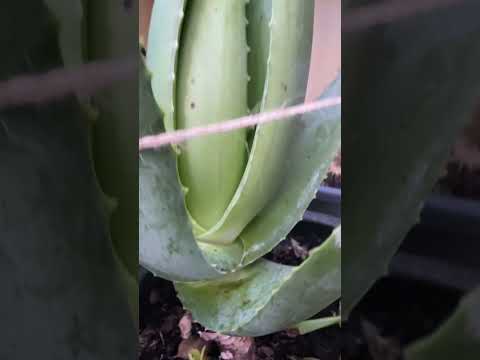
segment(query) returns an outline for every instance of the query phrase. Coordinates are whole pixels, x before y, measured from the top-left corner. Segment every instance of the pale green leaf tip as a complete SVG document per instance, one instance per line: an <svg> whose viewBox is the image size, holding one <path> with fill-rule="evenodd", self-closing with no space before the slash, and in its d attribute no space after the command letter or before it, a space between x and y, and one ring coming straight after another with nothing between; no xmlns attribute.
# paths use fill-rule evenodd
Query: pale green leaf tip
<svg viewBox="0 0 480 360"><path fill-rule="evenodd" d="M302 335L303 335L331 326L340 324L341 320L341 316L333 316L331 317L323 318L308 320L302 322L294 326L292 329L297 330Z"/></svg>

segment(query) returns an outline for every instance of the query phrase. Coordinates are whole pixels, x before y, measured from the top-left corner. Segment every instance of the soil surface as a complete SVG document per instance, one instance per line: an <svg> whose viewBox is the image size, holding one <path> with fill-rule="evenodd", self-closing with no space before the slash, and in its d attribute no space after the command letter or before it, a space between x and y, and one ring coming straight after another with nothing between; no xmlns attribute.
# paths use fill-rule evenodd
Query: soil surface
<svg viewBox="0 0 480 360"><path fill-rule="evenodd" d="M412 341L428 334L440 325L454 310L462 293L410 280L389 277L378 282L361 302L353 312L348 322L344 324L341 330L337 327L327 328L301 337L285 331L266 336L255 338L254 359L280 359L291 360L309 357L324 360L338 360L340 351L344 360L400 360L402 348ZM148 274L142 282L139 345L139 360L183 359L177 356L180 344L185 343L181 336L179 324L185 313L180 302L177 298L172 283ZM199 342L207 346L209 359L221 359L219 346L214 342ZM198 339L200 332L206 330L198 324L192 323L191 339ZM326 316L338 309L338 303L316 316ZM291 247L284 242L281 246L285 249Z"/></svg>
<svg viewBox="0 0 480 360"><path fill-rule="evenodd" d="M435 191L443 193L447 193L459 197L480 200L480 99L472 118L472 122L466 127L457 140L451 152L451 157L446 166L444 174L439 181L436 187Z"/></svg>
<svg viewBox="0 0 480 360"><path fill-rule="evenodd" d="M141 288L139 349L138 354L140 360L183 359L179 356L179 350L191 341L207 347L208 359L221 359L221 351L218 344L214 341L207 342L199 341L200 335L205 329L198 324L193 323L189 340L182 339L179 324L185 313L180 302L177 298L172 283L148 274L144 279ZM333 327L301 336L285 331L262 337L254 338L254 356L249 359L288 360L302 359L306 356L324 360L338 360L341 346L340 339L340 329ZM337 303L318 315L331 315L332 311L339 308Z"/></svg>
<svg viewBox="0 0 480 360"><path fill-rule="evenodd" d="M349 320L343 325L342 348L342 360L402 360L402 349L411 342L429 334L437 328L455 309L462 294L453 290L411 280L389 277L377 282L353 311Z"/></svg>
<svg viewBox="0 0 480 360"><path fill-rule="evenodd" d="M472 168L463 165L458 162L450 162L447 166L446 175L440 179L436 187L435 191L439 193L448 194L458 197L471 199L480 201L480 169Z"/></svg>
<svg viewBox="0 0 480 360"><path fill-rule="evenodd" d="M171 282L147 274L140 285L140 323L138 356L140 360L155 360L180 359L185 358L185 349L199 348L206 347L208 359L221 359L221 341L206 341L201 338L205 329L193 321L190 336L186 339L182 338L181 323L188 317L176 295L174 287ZM341 331L339 327L331 327L301 336L290 331L284 331L253 339L252 353L249 359L254 360L290 360L303 359L307 357L324 360L339 360L341 345ZM287 265L299 265L308 255L309 250L319 245L331 233L331 229L316 225L301 223L294 228L293 232L264 258ZM340 155L338 155L323 185L337 187L341 186ZM330 316L338 311L338 303L335 303L314 317Z"/></svg>
<svg viewBox="0 0 480 360"><path fill-rule="evenodd" d="M220 345L214 341L203 341L200 336L205 329L200 325L193 322L190 337L182 340L180 323L186 315L181 303L177 297L172 283L148 274L141 283L140 290L140 326L138 355L140 360L181 359L182 348L202 347L206 346L209 359L222 359ZM285 331L253 339L252 356L248 359L283 360L293 360L308 357L325 360L338 360L341 346L340 327L332 327L301 336L290 331ZM289 237L283 241L266 257L274 261L289 265L299 265L308 255L308 250L319 245L329 232L326 228L315 232L314 225L302 224L294 229ZM330 316L334 313L338 313L338 302L326 309L315 317Z"/></svg>
<svg viewBox="0 0 480 360"><path fill-rule="evenodd" d="M293 360L308 357L323 360L338 359L341 351L343 360L400 360L402 356L402 349L411 342L429 334L441 324L454 310L462 294L454 290L410 279L387 277L377 282L354 310L349 320L341 327L332 327L301 336L285 331L266 336L255 338L251 359L280 359ZM180 354L185 347L206 346L208 359L221 359L221 350L218 342L201 340L200 335L204 330L199 324L193 323L189 340L182 339L181 324L186 315L171 283L162 279L147 275L141 284L140 299L139 360L181 359ZM288 238L280 243L266 258L286 265L298 265L306 258L309 249L319 245L328 235L330 230L316 225L301 223L292 232ZM480 169L465 166L460 160L454 158L446 167L444 176L437 183L434 191L465 198L480 200ZM324 185L341 188L340 154L333 165ZM327 316L338 311L338 304L334 304L319 315Z"/></svg>

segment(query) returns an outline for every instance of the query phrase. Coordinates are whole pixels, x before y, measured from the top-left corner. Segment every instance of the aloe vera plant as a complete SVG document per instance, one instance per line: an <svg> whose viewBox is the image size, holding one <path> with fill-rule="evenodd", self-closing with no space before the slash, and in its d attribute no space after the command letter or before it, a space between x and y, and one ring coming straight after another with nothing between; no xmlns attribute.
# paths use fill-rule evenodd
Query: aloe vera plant
<svg viewBox="0 0 480 360"><path fill-rule="evenodd" d="M138 79L132 75L129 81L122 83L121 87L111 89L106 93L96 94L88 100L79 96L79 100L88 111L90 120L94 125L91 132L92 159L109 215L111 237L114 244L113 253L121 270L134 321L138 320L138 288L137 283L138 259L138 201L137 194L138 174L134 170L137 163L135 134L137 126L132 120L138 116L138 100L137 96ZM68 67L95 60L118 59L129 55L135 56L136 48L131 45L136 43L138 3L120 3L114 0L99 1L77 0L67 3L61 0L45 0L46 4L55 17L59 30L59 44L64 64ZM113 163L112 156L123 160Z"/></svg>
<svg viewBox="0 0 480 360"><path fill-rule="evenodd" d="M480 56L480 48L476 40L480 35L480 26L475 15L480 9L478 2L467 2L459 6L437 10L427 16L389 24L374 31L351 33L343 37L344 57L344 69L350 81L344 88L343 95L350 105L344 109L348 118L356 120L345 123L342 141L347 155L344 159L344 177L350 179L343 188L343 214L348 223L344 228L349 244L343 248L343 272L342 315L345 319L351 310L375 281L387 272L390 261L407 233L417 221L423 204L440 175L455 140L471 118L480 89L477 73ZM372 59L372 52L384 53L389 55Z"/></svg>
<svg viewBox="0 0 480 360"><path fill-rule="evenodd" d="M112 207L98 183L92 148L92 116L90 100L70 95L45 103L11 107L0 110L0 248L1 278L4 283L0 316L8 331L3 334L0 359L48 358L53 359L132 359L135 355L135 328L125 291L126 273L122 251L111 241L109 221ZM76 65L86 61L87 49L84 34L95 31L87 26L89 11L85 1L59 1L29 0L21 2L8 0L2 2L0 13L2 28L0 44L9 50L1 60L0 82L18 77ZM45 91L52 91L52 84L45 84Z"/></svg>
<svg viewBox="0 0 480 360"><path fill-rule="evenodd" d="M111 213L111 235L116 255L124 274L124 282L127 289L134 320L138 322L138 201L137 140L136 142L138 111L138 78L134 69L132 69L133 76L119 86L93 97L93 102L98 114L93 130L94 161L100 184L113 206ZM82 0L88 12L85 40L89 60L112 59L124 58L130 56L135 59L137 55L136 39L138 32L137 22L138 2L119 2L115 0L90 1Z"/></svg>
<svg viewBox="0 0 480 360"><path fill-rule="evenodd" d="M343 144L345 151L343 176L347 179L343 187L343 203L344 231L347 242L342 251L343 269L342 316L346 321L349 314L374 282L387 273L390 261L407 233L418 220L422 206L442 171L454 141L471 118L480 90L478 74L480 25L477 16L480 10L479 2L465 2L456 6L435 10L430 13L377 27L375 30L350 33L343 37L344 59L343 67L350 82L344 87L343 96L348 105L345 109L346 118L353 120L344 123ZM477 359L480 350L478 309L480 304L478 289L466 295L451 318L432 335L411 344L405 351L405 359ZM353 2L345 1L344 11L348 12ZM372 57L373 53L386 55Z"/></svg>
<svg viewBox="0 0 480 360"><path fill-rule="evenodd" d="M282 122L259 125L255 128L194 139L178 146L142 151L139 155L139 204L140 264L157 275L173 281L184 306L192 311L194 318L208 328L224 333L257 336L293 326L316 314L340 297L340 228L336 229L322 245L312 250L307 260L298 267L285 266L261 258L279 243L300 219L327 172L329 165L340 146L340 106L335 106ZM267 111L304 102L312 44L314 1L213 1L155 0L152 11L145 59L140 70L140 136L218 122L251 113ZM340 76L324 91L323 98L340 94ZM332 322L317 322L318 327Z"/></svg>

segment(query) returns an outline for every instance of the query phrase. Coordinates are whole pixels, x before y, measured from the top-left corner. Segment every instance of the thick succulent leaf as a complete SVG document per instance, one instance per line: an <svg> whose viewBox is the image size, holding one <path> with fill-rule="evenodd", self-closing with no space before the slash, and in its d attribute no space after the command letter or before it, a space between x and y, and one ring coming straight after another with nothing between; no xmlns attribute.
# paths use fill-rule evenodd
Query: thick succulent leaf
<svg viewBox="0 0 480 360"><path fill-rule="evenodd" d="M341 316L330 316L332 317L318 318L319 319L306 320L294 326L294 329L297 329L301 335L304 335L311 332L324 328L339 324L341 321Z"/></svg>
<svg viewBox="0 0 480 360"><path fill-rule="evenodd" d="M276 0L272 4L269 26L265 27L262 22L254 21L251 25L250 38L254 32L260 37L270 37L265 84L260 111L267 111L304 101L305 96L310 62L313 26L314 0L307 0L299 2L286 0ZM197 237L202 240L226 243L235 241L245 227L276 194L283 179L284 160L288 153L295 127L295 121L282 121L258 126L255 135L246 168L237 190L227 209L216 225ZM259 51L252 46L265 46L264 42L251 44L253 53ZM261 73L263 69L258 69L256 73ZM261 61L257 66L264 66Z"/></svg>
<svg viewBox="0 0 480 360"><path fill-rule="evenodd" d="M54 103L0 110L0 278L2 285L0 316L4 328L0 349L0 359L30 359L35 358L72 360L82 358L99 359L133 359L136 355L136 331L130 316L120 273L116 266L109 234L107 215L90 158L87 123L78 104L71 97ZM58 34L42 1L23 1L3 0L0 6L0 45L8 51L3 54L0 82L17 74L46 71L61 66L63 62L58 45Z"/></svg>
<svg viewBox="0 0 480 360"><path fill-rule="evenodd" d="M220 268L225 271L234 270L240 266L253 262L271 250L279 241L283 239L302 218L304 213L326 175L330 164L340 148L341 128L341 106L337 106L306 114L301 119L289 120L295 124L291 135L295 140L290 145L288 155L284 160L282 167L285 180L275 197L265 208L247 227L241 236L245 248L239 249L233 248L240 243L236 242L228 246L217 246L205 243L200 243L201 248L205 250L216 249L216 253L222 256L222 261L215 259L208 261L213 264L221 264ZM339 96L341 92L341 80L340 75L326 90L321 98L327 98L333 96ZM241 264L235 255L241 250L243 254ZM214 251L205 252L208 259Z"/></svg>
<svg viewBox="0 0 480 360"><path fill-rule="evenodd" d="M453 359L464 360L472 360L480 358L480 287L479 287L463 298L454 314L435 332L431 335L412 344L406 349L405 360L449 360Z"/></svg>
<svg viewBox="0 0 480 360"><path fill-rule="evenodd" d="M113 249L114 256L116 264L120 272L122 281L121 285L124 290L126 294L133 320L138 328L139 324L139 281L137 276L133 276L128 270L123 261L120 257L118 253L117 249Z"/></svg>
<svg viewBox="0 0 480 360"><path fill-rule="evenodd" d="M209 329L223 333L247 336L260 336L291 327L300 322L311 317L340 297L341 251L341 237L340 228L337 228L322 245L312 250L309 257L300 266L292 267L278 264L262 259L251 265L217 280L175 284L180 298L184 306L192 311L194 319Z"/></svg>
<svg viewBox="0 0 480 360"><path fill-rule="evenodd" d="M108 195L116 199L117 205L112 214L111 223L112 238L120 258L127 268L132 277L136 279L138 271L138 174L136 170L138 165L138 139L137 135L138 103L138 79L134 73L129 80L95 96L94 101L98 109L99 116L94 128L94 149L95 165L101 186ZM102 1L90 1L88 17L88 47L90 60L118 59L127 56L136 56L138 51L138 2L134 1L131 6L127 6L125 2L120 2L116 0L106 0Z"/></svg>
<svg viewBox="0 0 480 360"><path fill-rule="evenodd" d="M330 164L340 145L340 106L305 115L301 120L296 120L295 135L296 142L292 146L284 168L296 173L296 177L288 177L283 189L275 199L262 214L262 218L256 219L245 238L246 243L250 245L245 256L237 241L229 246L199 243L203 256L210 265L222 271L230 271L237 268L243 255L245 264L252 262L273 248L293 227L302 217L326 173ZM143 151L140 155L140 214L140 263L155 274L171 280L190 281L220 276L205 264L192 233L191 227L184 205L183 191L178 181L174 160L175 154L171 148L163 148L156 151ZM163 128L149 89L149 80L141 75L140 102L140 136L161 132ZM323 97L338 96L341 88L341 82L339 77L325 93ZM258 238L263 239L265 243L258 244Z"/></svg>
<svg viewBox="0 0 480 360"><path fill-rule="evenodd" d="M206 359L205 356L206 347L204 346L201 351L201 353L199 350L195 349L193 350L188 354L189 360L204 360Z"/></svg>
<svg viewBox="0 0 480 360"><path fill-rule="evenodd" d="M205 261L193 235L188 216L185 209L183 192L177 178L176 161L176 155L170 147L165 147L158 150L152 150L142 151L139 155L139 256L141 265L158 276L172 280L195 280L216 277L220 275ZM164 128L151 91L150 80L142 61L139 76L140 80L139 93L140 112L139 117L139 132L142 136L163 131Z"/></svg>
<svg viewBox="0 0 480 360"><path fill-rule="evenodd" d="M281 165L281 171L280 175L285 181L275 194L275 196L242 233L241 237L245 246L244 264L250 263L269 251L290 232L297 222L301 220L304 213L326 175L330 164L340 148L341 132L341 106L336 106L303 115L301 119L289 120L292 124L291 135L293 140ZM328 87L321 98L327 98L333 96L339 96L341 92L341 79L339 75L336 80Z"/></svg>
<svg viewBox="0 0 480 360"><path fill-rule="evenodd" d="M103 206L103 197L98 187L89 156L86 119L78 116L81 111L80 107L69 104L56 104L40 109L25 109L12 111L0 115L0 160L2 164L0 172L0 249L1 279L3 284L0 316L8 331L3 334L0 359L49 358L76 359L80 356L89 356L93 359L130 359L136 356L135 339L136 334L125 294L125 279L114 257L109 234L107 214ZM135 299L131 298L131 306L135 308ZM138 290L130 293L138 296ZM30 346L23 346L26 341Z"/></svg>
<svg viewBox="0 0 480 360"><path fill-rule="evenodd" d="M210 124L242 116L247 114L247 57L245 3L241 1L219 0L191 1L184 23L179 53L179 64L177 72L176 129L183 129ZM239 129L231 132L193 139L182 144L178 160L179 175L182 183L186 188L186 203L189 213L201 227L210 228L219 220L230 202L243 174L247 158L246 139L246 129Z"/></svg>
<svg viewBox="0 0 480 360"><path fill-rule="evenodd" d="M83 6L83 0L73 0L69 1L61 0L44 0L49 9L53 14L59 27L59 42L65 66L73 66L81 64L84 59L84 48L85 12Z"/></svg>
<svg viewBox="0 0 480 360"><path fill-rule="evenodd" d="M270 49L270 28L269 24L272 12L272 0L265 0L263 1L249 1L247 5L247 17L248 21L247 30L247 43L249 47L248 60L248 70L250 78L248 89L248 100L249 108L253 110L262 100L265 87L265 82L267 69L267 65Z"/></svg>
<svg viewBox="0 0 480 360"><path fill-rule="evenodd" d="M224 245L220 244L214 244L201 242L197 242L198 245L204 256L209 264L220 272L226 273L227 272L233 271L238 268L242 260L244 252L244 248L242 242L236 242L229 244Z"/></svg>
<svg viewBox="0 0 480 360"><path fill-rule="evenodd" d="M164 115L164 120L166 131L173 131L175 126L174 119L175 89L176 66L182 22L184 17L184 12L186 0L155 0L152 11L147 47L148 51L147 56L147 66L152 73L152 86L154 97L158 106Z"/></svg>
<svg viewBox="0 0 480 360"><path fill-rule="evenodd" d="M246 257L246 262L251 262L267 252L281 240L302 216L304 211L313 197L318 186L325 175L329 165L340 144L340 106L331 109L306 116L302 119L294 120L297 124L292 127L296 140L292 142L291 151L286 161L287 167L282 162L282 169L294 168L301 176L286 180L284 189L290 190L278 192L282 195L274 200L274 204L268 207L274 212L265 212L265 222L258 220L250 231L246 242L251 245ZM201 272L196 275L192 274L193 266L183 267L180 279L177 269L170 273L169 268L181 267L185 264L191 265L191 259L179 262L169 256L166 250L170 245L155 245L161 242L169 243L176 239L176 243L188 243L189 248L193 247L196 251L190 231L189 224L181 217L170 222L160 217L168 217L169 212L165 207L162 213L154 209L163 207L162 194L156 199L151 198L152 194L157 194L161 188L152 191L154 187L152 182L149 189L142 190L142 184L139 191L144 191L144 197L153 204L150 211L140 211L144 223L139 229L149 229L148 237L141 234L140 259L147 267L155 273L170 279L194 280L204 277L215 277L215 274ZM230 271L237 268L243 255L243 243L238 241L228 246L203 243L198 244L207 262L221 271ZM171 172L175 170L171 164L165 167L163 162L171 161L167 150L162 149L155 154L163 153L164 157L150 158L146 161L161 164L162 168L151 168L150 175L159 177L162 172L167 172L172 186L179 187L174 196L176 209L182 212L180 204L182 196L180 186ZM326 92L325 96L340 94L340 79ZM148 122L142 135L149 134L158 130ZM159 224L169 224L170 228L161 234ZM259 238L267 239L263 247L255 245ZM180 237L176 232L177 225L183 232ZM141 105L141 111L152 108ZM308 69L308 56L303 68ZM168 186L166 186L160 191L168 191ZM159 259L152 253L158 252ZM300 90L305 91L305 83ZM144 152L140 160L145 156L148 152ZM154 227L151 222L158 222Z"/></svg>
<svg viewBox="0 0 480 360"><path fill-rule="evenodd" d="M350 81L342 93L347 105L345 112L349 121L344 125L343 139L344 153L343 163L345 183L343 187L343 217L345 236L348 241L343 250L343 270L342 316L346 316L372 284L387 271L388 264L407 232L418 219L422 204L440 174L456 136L471 118L474 103L480 92L478 65L480 61L480 23L477 15L480 11L480 2L467 2L462 5L441 10L359 34L350 34L344 37L344 68ZM380 57L371 56L378 53L385 54Z"/></svg>

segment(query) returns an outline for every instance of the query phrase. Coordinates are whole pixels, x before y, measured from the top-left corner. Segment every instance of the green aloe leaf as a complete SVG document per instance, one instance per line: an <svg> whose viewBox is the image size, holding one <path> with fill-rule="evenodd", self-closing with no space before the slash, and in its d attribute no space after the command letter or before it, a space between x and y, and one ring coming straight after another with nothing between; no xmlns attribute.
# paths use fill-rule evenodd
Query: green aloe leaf
<svg viewBox="0 0 480 360"><path fill-rule="evenodd" d="M187 12L180 46L176 102L177 112L175 119L177 129L184 129L223 121L247 114L247 57L245 3L241 1L219 0L192 1ZM246 139L246 129L242 129L224 134L217 134L197 139L193 139L181 145L181 150L177 160L180 178L186 189L186 203L189 213L199 226L208 228L214 225L222 215L232 198L243 174L247 156Z"/></svg>
<svg viewBox="0 0 480 360"><path fill-rule="evenodd" d="M220 273L228 269L234 268L240 263L243 252L243 246L239 243L223 246L213 244L197 243L194 237L186 208L183 189L178 179L176 160L176 153L171 149L163 148L157 151L144 151L139 156L139 222L139 251L140 263L155 274L171 280L195 280L218 277ZM140 75L140 109L139 132L141 136L155 134L164 131L163 124L150 88L150 74L142 61Z"/></svg>
<svg viewBox="0 0 480 360"><path fill-rule="evenodd" d="M249 27L250 38L256 37L269 39L268 54L263 48L257 49L257 46L264 47L266 40L251 44L251 52L254 57L255 73L260 75L258 81L265 77L264 89L259 110L263 112L302 102L305 96L310 62L314 7L314 1L307 0L300 3L284 0L277 0L271 4L271 13L266 27L264 21L253 20ZM239 236L245 227L271 199L277 193L283 179L281 175L285 158L288 152L295 126L294 121L283 121L258 126L255 131L255 135L245 171L233 198L225 212L217 224L198 236L199 240L223 243L233 242ZM263 13L268 17L268 6L257 1L258 10L249 10ZM261 68L266 63L266 69ZM262 77L262 71L267 74Z"/></svg>
<svg viewBox="0 0 480 360"><path fill-rule="evenodd" d="M301 335L304 335L314 331L335 325L339 324L341 321L341 316L333 316L329 317L321 318L316 319L308 320L302 322L293 327L297 329Z"/></svg>
<svg viewBox="0 0 480 360"><path fill-rule="evenodd" d="M171 131L175 129L174 111L175 95L176 67L178 52L180 41L180 36L186 0L155 0L152 11L147 50L147 68L156 70L152 74L152 86L154 97L159 107L164 114L164 121L166 130Z"/></svg>
<svg viewBox="0 0 480 360"><path fill-rule="evenodd" d="M138 272L138 174L136 170L138 166L138 128L137 124L138 114L138 78L133 73L131 78L102 93L96 95L93 100L99 115L93 130L93 142L95 165L101 186L108 196L114 198L117 205L112 213L111 224L112 238L120 259L132 277L136 280ZM133 1L131 7L127 7L124 2L112 0L90 1L88 5L88 24L87 39L89 60L102 60L121 59L127 56L137 56L138 50L138 1Z"/></svg>
<svg viewBox="0 0 480 360"><path fill-rule="evenodd" d="M432 359L441 360L448 360L452 359L465 360L471 360L478 359L480 352L480 286L464 297L461 301L457 309L451 317L436 331L431 335L412 344L406 349L405 356L405 360L428 360Z"/></svg>
<svg viewBox="0 0 480 360"><path fill-rule="evenodd" d="M219 276L214 272L193 274L194 267L188 266L178 271L180 264L191 263L190 259L176 263L166 250L176 244L187 242L197 258L197 246L209 264L220 272L227 272L237 269L245 258L246 262L254 261L273 248L301 218L304 211L313 197L316 189L325 175L329 164L340 145L340 106L326 111L308 115L301 119L292 120L284 124L267 128L260 127L261 140L257 140L259 149L253 159L255 169L254 176L244 176L250 183L249 199L252 195L252 184L263 184L266 189L267 175L263 180L259 170L266 162L275 161L283 170L291 166L299 171L298 180L285 180L285 186L279 190L280 197L276 199L270 209L276 209L273 215L268 217L264 223L260 219L248 231L245 242L250 248L246 253L242 240L227 244L216 244L202 241L193 246L193 237L190 233L191 226L185 226L183 216L176 226L182 227L182 236L176 234L173 227L166 232L159 232L158 224L164 224L165 220L160 218L167 215L169 207L162 206L163 211L159 212L154 203L163 204L162 195L151 197L153 189L157 192L162 190L152 183L143 187L145 191L141 197L147 199L153 212L149 215L141 209L142 222L140 238L142 263L155 273L174 280L200 279L204 276ZM283 1L277 3L275 10L278 15L271 24L275 36L268 43L267 57L271 52L276 54L269 63L269 85L265 89L265 103L272 107L281 107L286 104L281 102L290 97L289 101L293 102L304 95L309 65L311 38L311 29L304 19L311 17L307 2L299 7ZM283 158L274 152L275 145L266 137L268 133L279 140L287 127L295 137L287 141L281 140L279 154L286 151L286 145L291 146L292 151L285 162L288 166L283 165ZM164 171L162 161L170 161L170 150L162 149L155 153L165 154L165 158L160 156L149 158L150 176L154 176L154 167L159 166L158 171ZM255 197L253 210L248 207L243 209L247 216L241 214L243 226L251 217L251 212L260 206ZM271 31L269 25L271 18L266 17L257 32ZM329 90L328 95L340 93L340 80ZM155 126L149 125L141 134L145 135L155 132ZM147 66L152 69L148 56L153 56L153 49L149 47L147 59ZM157 246L163 249L153 250L154 240L159 243L172 243ZM256 242L266 237L266 245L255 246ZM175 197L184 198L179 184ZM283 35L291 37L290 46L285 44ZM270 179L273 174L283 177L274 169L267 174ZM189 8L186 15L185 26L189 26ZM154 79L160 73L158 67L152 75ZM288 187L295 188L287 193L281 190ZM199 227L192 221L197 236ZM154 254L158 252L161 260L155 260ZM167 171L173 171L174 167L170 164ZM148 238L142 239L148 230ZM252 48L251 54L258 53ZM284 62L276 59L284 57ZM141 177L144 170L141 165ZM251 37L253 30L249 29ZM267 158L269 153L273 158ZM273 189L267 189L271 194Z"/></svg>
<svg viewBox="0 0 480 360"><path fill-rule="evenodd" d="M292 120L295 124L294 139L284 169L294 172L297 176L288 178L281 190L276 198L266 209L247 229L244 240L249 246L246 253L239 242L227 246L196 242L192 232L192 227L184 206L184 195L176 173L175 152L170 148L142 151L139 158L140 166L139 200L140 206L140 242L139 251L141 264L158 276L177 281L191 281L222 276L210 267L215 267L221 272L238 268L242 258L246 264L254 261L272 249L293 227L302 217L328 170L329 165L340 146L340 106L305 114L302 119ZM140 77L142 85L140 89L140 136L161 132L163 127L159 114L151 109L156 109L149 87L148 75L144 70ZM326 91L323 97L338 96L341 89L341 82L339 77ZM259 243L257 239L261 239L266 242Z"/></svg>
<svg viewBox="0 0 480 360"><path fill-rule="evenodd" d="M408 346L405 352L405 360L428 360L432 359L441 360L459 359L464 360L472 360L477 359L480 352L480 287L479 287L463 298L455 311L443 325L431 335L419 340Z"/></svg>
<svg viewBox="0 0 480 360"><path fill-rule="evenodd" d="M343 212L345 237L348 241L343 250L343 269L342 316L346 316L374 282L386 273L390 261L407 232L418 219L422 203L429 194L445 163L454 140L470 119L480 88L478 77L480 24L477 17L480 7L479 2L469 2L462 5L435 11L430 14L376 28L371 31L344 36L344 74L350 79L343 92L344 101L349 105L344 109L349 122L344 124L343 143L345 154L343 159L345 183L343 187ZM373 53L385 54L380 57L371 57Z"/></svg>
<svg viewBox="0 0 480 360"><path fill-rule="evenodd" d="M205 356L206 348L207 347L203 347L201 351L201 353L199 350L195 349L193 350L188 354L189 360L206 360L206 354Z"/></svg>
<svg viewBox="0 0 480 360"><path fill-rule="evenodd" d="M170 147L165 147L158 150L152 150L142 151L139 155L139 252L140 264L158 276L172 280L193 280L218 277L219 275L205 260L192 233L191 226L184 204L184 197L182 189L178 181L176 165L176 155ZM141 136L163 131L163 124L151 91L150 82L150 75L147 71L142 60L140 68L139 100L140 104L139 132Z"/></svg>
<svg viewBox="0 0 480 360"><path fill-rule="evenodd" d="M312 250L309 257L300 266L294 267L277 264L266 260L260 260L251 265L217 280L175 284L180 298L184 306L192 311L194 319L208 328L222 333L249 336L260 336L294 326L305 319L311 317L340 297L341 247L340 227L321 245ZM299 297L302 301L298 302Z"/></svg>
<svg viewBox="0 0 480 360"><path fill-rule="evenodd" d="M250 79L248 90L248 103L250 109L254 109L261 101L263 97L265 86L265 82L270 49L270 33L271 29L269 24L272 16L272 0L265 0L263 1L249 1L247 5L247 17L248 21L247 30L248 58L248 68Z"/></svg>
<svg viewBox="0 0 480 360"><path fill-rule="evenodd" d="M3 284L0 317L7 331L1 336L0 359L25 359L36 358L73 360L81 358L102 359L133 359L136 355L135 341L136 334L124 293L121 273L116 264L109 234L108 217L93 168L89 144L89 127L81 107L72 96L47 104L0 109L0 277ZM43 1L22 1L4 0L0 6L0 45L8 51L3 54L0 81L22 74L42 72L63 66L57 30Z"/></svg>
<svg viewBox="0 0 480 360"><path fill-rule="evenodd" d="M341 138L341 106L335 106L305 114L299 119L292 119L291 136L293 140L281 165L282 171L280 176L285 179L275 196L246 228L240 235L245 247L244 264L249 264L268 252L278 244L279 239L284 239L292 229L302 218L304 213L326 175L332 161L340 148ZM341 95L341 79L339 75L336 80L326 89L321 99ZM261 243L257 239L262 239Z"/></svg>

